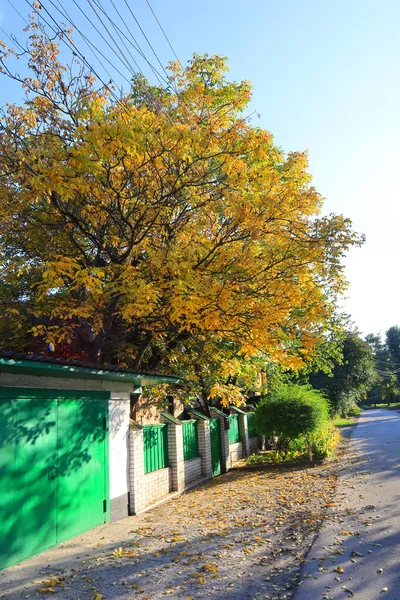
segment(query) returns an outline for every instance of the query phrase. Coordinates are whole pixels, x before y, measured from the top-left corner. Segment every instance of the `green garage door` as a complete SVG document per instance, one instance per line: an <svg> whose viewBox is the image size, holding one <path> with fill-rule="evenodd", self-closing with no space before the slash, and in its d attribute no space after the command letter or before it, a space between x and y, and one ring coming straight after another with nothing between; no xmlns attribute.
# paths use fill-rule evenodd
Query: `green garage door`
<svg viewBox="0 0 400 600"><path fill-rule="evenodd" d="M108 443L107 434L108 394L100 392L67 392L0 388L0 521L1 525L0 546L0 570L7 567L71 537L87 530L107 520L108 478Z"/></svg>

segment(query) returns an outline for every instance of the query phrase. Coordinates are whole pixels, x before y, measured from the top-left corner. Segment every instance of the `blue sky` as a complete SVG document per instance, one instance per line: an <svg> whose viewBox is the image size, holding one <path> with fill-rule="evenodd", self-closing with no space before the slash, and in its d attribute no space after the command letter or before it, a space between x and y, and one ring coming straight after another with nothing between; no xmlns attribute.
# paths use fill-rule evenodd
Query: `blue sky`
<svg viewBox="0 0 400 600"><path fill-rule="evenodd" d="M324 212L342 213L351 218L355 229L366 234L367 242L362 248L352 250L346 261L346 270L350 285L344 306L363 333L383 331L392 325L400 323L399 245L400 219L399 187L400 87L400 3L396 0L287 0L281 3L274 0L204 0L200 3L187 0L151 0L151 5L168 35L179 58L185 63L194 52L225 55L229 58L230 78L238 80L247 79L253 82L253 107L261 114L261 120L254 116L254 122L271 131L277 144L285 150L309 150L311 171L317 189L327 199ZM145 0L127 0L161 61L164 65L174 57ZM63 0L62 4L85 34L116 64L115 57L96 33L72 0ZM6 0L0 0L0 23L4 30L21 36L23 22ZM124 0L113 0L129 29L136 37L149 59L156 64L156 59L139 30ZM20 92L4 80L0 88L0 101L19 99ZM82 9L102 28L86 0L76 0ZM96 0L120 23L110 0ZM25 17L30 9L24 0L11 0ZM48 0L42 0L53 15L62 20ZM76 34L77 45L90 57L82 39ZM97 60L91 57L92 64L101 69Z"/></svg>

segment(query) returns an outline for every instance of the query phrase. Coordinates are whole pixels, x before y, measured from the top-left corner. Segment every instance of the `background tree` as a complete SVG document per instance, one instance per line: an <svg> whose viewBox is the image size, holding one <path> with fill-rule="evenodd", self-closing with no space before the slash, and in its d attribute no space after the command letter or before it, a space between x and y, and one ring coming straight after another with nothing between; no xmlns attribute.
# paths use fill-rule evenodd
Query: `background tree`
<svg viewBox="0 0 400 600"><path fill-rule="evenodd" d="M388 350L389 350L392 361L392 365L397 375L397 379L400 384L400 326L392 326L386 331L385 338L385 343Z"/></svg>
<svg viewBox="0 0 400 600"><path fill-rule="evenodd" d="M380 335L372 334L368 334L365 339L370 346L373 352L378 376L377 381L369 393L370 398L375 402L384 401L390 402L396 399L398 392L398 372L400 363L396 363L395 358L388 344L388 334L395 349L396 331L389 332L397 328L393 327L386 332L386 337L385 342L382 342Z"/></svg>
<svg viewBox="0 0 400 600"><path fill-rule="evenodd" d="M221 354L249 359L264 354L273 362L295 368L310 358L335 314L337 296L344 288L342 258L349 247L362 241L343 216L320 217L322 198L312 186L305 153L283 154L274 144L270 132L253 126L242 116L251 96L250 84L226 81L226 60L218 56L195 56L185 69L178 63L170 65L170 84L167 89L151 85L143 78L134 79L130 92L120 98L99 82L75 58L70 66L60 63L57 39L50 39L40 23L33 18L27 50L18 53L2 44L0 54L1 73L21 82L26 96L22 106L8 105L1 114L0 163L0 299L2 307L1 338L8 347L31 349L33 336L42 343L68 343L94 361L113 362L147 370L166 366L180 371L189 362L196 373L199 344L218 354L214 364L222 364ZM22 78L12 70L10 59L25 60L31 75ZM199 364L202 371L208 368L206 359Z"/></svg>
<svg viewBox="0 0 400 600"><path fill-rule="evenodd" d="M333 412L345 416L349 414L355 404L363 400L378 378L373 355L370 345L361 339L357 333L349 332L344 337L342 343L342 356L340 360L335 359L331 375L320 371L310 375L309 380L313 387L324 391L330 400Z"/></svg>
<svg viewBox="0 0 400 600"><path fill-rule="evenodd" d="M386 345L390 352L394 361L397 363L400 363L400 326L392 326L386 331L385 338Z"/></svg>

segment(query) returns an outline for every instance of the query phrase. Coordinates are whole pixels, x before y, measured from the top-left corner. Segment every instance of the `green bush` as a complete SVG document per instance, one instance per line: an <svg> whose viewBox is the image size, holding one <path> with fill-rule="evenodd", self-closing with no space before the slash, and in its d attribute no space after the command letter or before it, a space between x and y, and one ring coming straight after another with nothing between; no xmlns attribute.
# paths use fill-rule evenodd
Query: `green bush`
<svg viewBox="0 0 400 600"><path fill-rule="evenodd" d="M358 417L361 415L362 411L362 409L356 404L354 404L349 411L348 414L349 417Z"/></svg>
<svg viewBox="0 0 400 600"><path fill-rule="evenodd" d="M313 437L329 423L329 409L328 402L323 393L305 385L284 384L272 393L262 399L255 409L255 425L258 433L265 436L276 440L278 451L288 453L293 440L302 440L309 444L307 449L311 450Z"/></svg>
<svg viewBox="0 0 400 600"><path fill-rule="evenodd" d="M332 455L336 447L340 440L340 434L338 430L332 422L328 422L321 428L315 432L306 436L301 436L288 442L286 450L273 450L269 452L261 454L254 454L248 457L247 464L252 465L274 463L282 463L300 460L304 460L309 458L310 446L312 451L313 459L317 460L324 459Z"/></svg>
<svg viewBox="0 0 400 600"><path fill-rule="evenodd" d="M312 432L323 426L329 419L329 409L327 400L322 393L308 386L286 384L282 386L271 394L264 397L257 406L255 412L255 422L258 433L267 437L276 437L290 440Z"/></svg>
<svg viewBox="0 0 400 600"><path fill-rule="evenodd" d="M291 441L289 445L289 451L298 451L298 457L305 458L309 455L309 450L311 449L313 457L316 460L323 459L331 456L340 440L340 432L331 421L310 434L307 437L303 436Z"/></svg>

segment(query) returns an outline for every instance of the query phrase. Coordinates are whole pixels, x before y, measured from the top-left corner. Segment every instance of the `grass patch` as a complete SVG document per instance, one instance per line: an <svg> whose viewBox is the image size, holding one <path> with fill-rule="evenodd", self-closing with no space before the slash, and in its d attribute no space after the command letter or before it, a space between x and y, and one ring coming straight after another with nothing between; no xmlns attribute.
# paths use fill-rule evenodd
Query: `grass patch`
<svg viewBox="0 0 400 600"><path fill-rule="evenodd" d="M391 410L395 410L399 408L400 406L400 402L394 402L389 405L386 403L377 403L376 405L372 404L366 405L361 405L362 410L368 410L378 408L383 408Z"/></svg>
<svg viewBox="0 0 400 600"><path fill-rule="evenodd" d="M340 417L338 417L334 419L333 422L336 427L342 427L349 426L353 425L354 421L354 417L344 417L346 418Z"/></svg>

